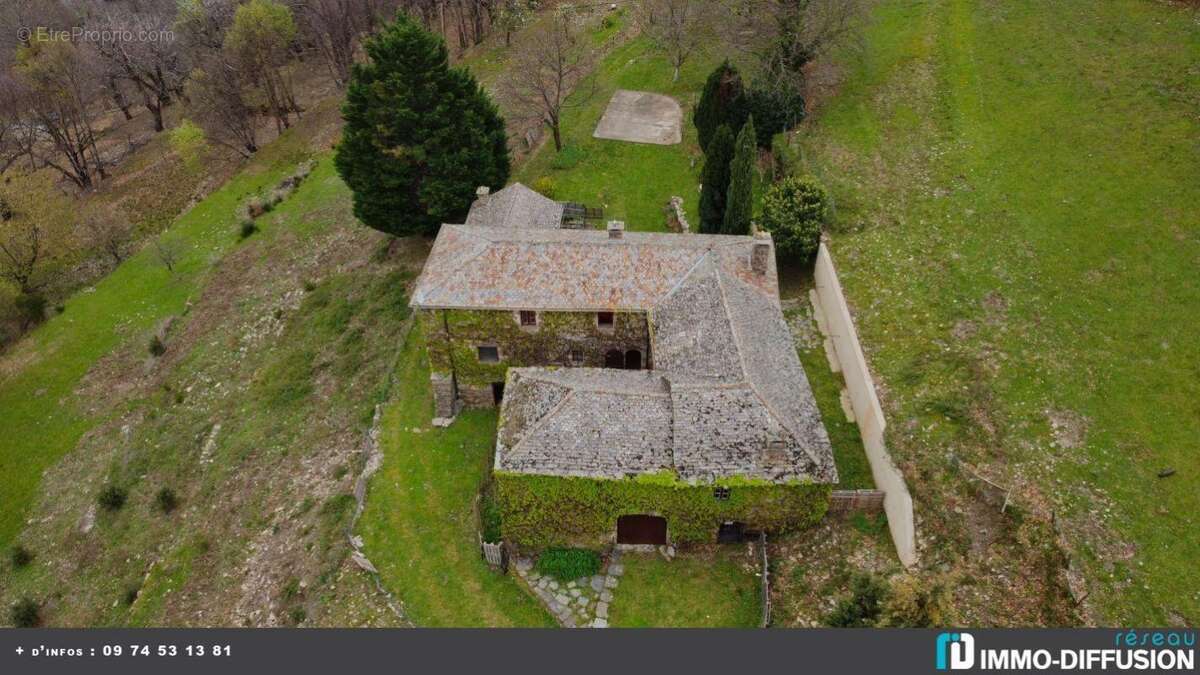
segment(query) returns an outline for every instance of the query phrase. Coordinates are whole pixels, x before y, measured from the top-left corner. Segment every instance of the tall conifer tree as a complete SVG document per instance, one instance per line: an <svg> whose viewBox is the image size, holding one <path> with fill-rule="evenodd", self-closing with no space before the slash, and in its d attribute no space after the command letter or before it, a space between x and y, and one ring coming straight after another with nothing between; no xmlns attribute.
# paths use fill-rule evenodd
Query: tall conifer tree
<svg viewBox="0 0 1200 675"><path fill-rule="evenodd" d="M335 161L339 173L353 192L355 215L367 226L396 235L434 233L442 222L462 222L473 201L476 187L485 185L497 190L507 182L510 168L504 121L495 105L465 68L450 68L445 43L402 13L364 46L368 60L353 67L343 111L345 126Z"/></svg>

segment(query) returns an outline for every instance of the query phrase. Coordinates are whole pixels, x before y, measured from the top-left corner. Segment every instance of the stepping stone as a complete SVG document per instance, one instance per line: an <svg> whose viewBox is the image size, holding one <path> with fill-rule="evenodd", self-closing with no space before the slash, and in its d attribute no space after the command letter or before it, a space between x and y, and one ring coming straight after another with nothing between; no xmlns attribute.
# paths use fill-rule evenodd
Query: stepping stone
<svg viewBox="0 0 1200 675"><path fill-rule="evenodd" d="M624 570L623 565L619 564L610 564L608 571L608 575L618 577L623 575Z"/></svg>
<svg viewBox="0 0 1200 675"><path fill-rule="evenodd" d="M576 604L582 607L586 607L588 603L587 597L577 597L576 600Z"/></svg>
<svg viewBox="0 0 1200 675"><path fill-rule="evenodd" d="M567 583L567 588L572 589L576 588L578 586L577 585L575 581L571 581Z"/></svg>
<svg viewBox="0 0 1200 675"><path fill-rule="evenodd" d="M561 593L555 596L555 600L559 603L563 605L569 605L571 598L567 595Z"/></svg>
<svg viewBox="0 0 1200 675"><path fill-rule="evenodd" d="M602 618L597 618L591 623L592 627L597 628L607 628L608 625L606 620Z"/></svg>
<svg viewBox="0 0 1200 675"><path fill-rule="evenodd" d="M575 588L570 588L569 593L572 597L577 598L581 597L581 592L579 589Z"/></svg>
<svg viewBox="0 0 1200 675"><path fill-rule="evenodd" d="M601 602L597 604L595 613L597 617L607 619L608 615L608 609L609 605L605 602Z"/></svg>
<svg viewBox="0 0 1200 675"><path fill-rule="evenodd" d="M604 577L600 576L595 576L591 578L590 587L594 590L598 592L602 591L604 587Z"/></svg>
<svg viewBox="0 0 1200 675"><path fill-rule="evenodd" d="M551 580L549 583L549 588L552 590L556 591L559 589L559 585L557 581Z"/></svg>
<svg viewBox="0 0 1200 675"><path fill-rule="evenodd" d="M610 589L616 588L619 584L619 580L613 576L608 576L605 580L605 586Z"/></svg>
<svg viewBox="0 0 1200 675"><path fill-rule="evenodd" d="M601 602L608 603L612 603L613 595L609 590L605 590L601 592L599 597Z"/></svg>

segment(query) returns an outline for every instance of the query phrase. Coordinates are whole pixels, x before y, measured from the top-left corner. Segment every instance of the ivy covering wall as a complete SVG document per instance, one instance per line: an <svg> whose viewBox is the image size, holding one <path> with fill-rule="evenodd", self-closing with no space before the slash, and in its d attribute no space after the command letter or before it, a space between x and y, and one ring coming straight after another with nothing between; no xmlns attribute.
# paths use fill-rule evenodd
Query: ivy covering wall
<svg viewBox="0 0 1200 675"><path fill-rule="evenodd" d="M538 312L538 326L520 327L516 312L503 310L421 310L419 314L433 372L447 374L454 372L460 384L481 385L504 381L507 369L513 367L560 365L604 367L604 354L611 349L623 351L637 348L647 359L650 352L646 316L640 313L615 313L613 329L603 331L597 327L595 312ZM477 347L482 344L498 346L500 354L500 363L483 363L478 360ZM572 348L579 349L583 362L572 363L569 356Z"/></svg>
<svg viewBox="0 0 1200 675"><path fill-rule="evenodd" d="M777 485L743 479L729 479L716 484L730 488L728 498L720 501L714 495L714 485L692 485L679 481L673 474L650 474L628 479L598 479L529 475L496 471L494 475L504 538L519 548L533 550L554 546L598 547L613 541L618 516L648 513L666 518L669 538L673 543L715 542L720 523L739 520L749 528L779 533L807 528L821 520L828 507L830 486L807 483Z"/></svg>

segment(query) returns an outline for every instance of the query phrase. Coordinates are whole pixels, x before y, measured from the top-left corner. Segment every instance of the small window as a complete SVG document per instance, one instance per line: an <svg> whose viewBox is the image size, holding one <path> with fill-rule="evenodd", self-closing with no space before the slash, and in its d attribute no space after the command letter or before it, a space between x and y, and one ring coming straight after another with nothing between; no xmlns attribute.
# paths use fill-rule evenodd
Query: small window
<svg viewBox="0 0 1200 675"><path fill-rule="evenodd" d="M730 498L731 490L729 487L723 486L714 487L714 498L719 501L726 501Z"/></svg>
<svg viewBox="0 0 1200 675"><path fill-rule="evenodd" d="M478 358L481 363L496 363L500 361L498 347L494 346L478 346Z"/></svg>
<svg viewBox="0 0 1200 675"><path fill-rule="evenodd" d="M612 328L614 325L614 312L597 312L597 323L600 328Z"/></svg>
<svg viewBox="0 0 1200 675"><path fill-rule="evenodd" d="M571 364L579 364L584 361L584 357L582 349L578 348L571 348L569 355L569 360Z"/></svg>
<svg viewBox="0 0 1200 675"><path fill-rule="evenodd" d="M522 327L528 327L537 326L537 311L521 310L519 313L519 322Z"/></svg>

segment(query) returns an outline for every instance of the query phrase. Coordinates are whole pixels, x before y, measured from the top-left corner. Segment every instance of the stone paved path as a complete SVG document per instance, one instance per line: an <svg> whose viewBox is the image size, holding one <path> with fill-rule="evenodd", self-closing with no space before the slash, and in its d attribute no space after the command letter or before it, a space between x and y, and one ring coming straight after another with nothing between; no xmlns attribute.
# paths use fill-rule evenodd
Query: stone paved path
<svg viewBox="0 0 1200 675"><path fill-rule="evenodd" d="M517 558L515 565L516 571L561 624L566 627L581 627L604 628L608 626L609 609L613 598L613 590L617 588L624 571L619 552L614 551L600 572L594 576L563 582L550 577L540 575L534 568L533 560L529 558Z"/></svg>

